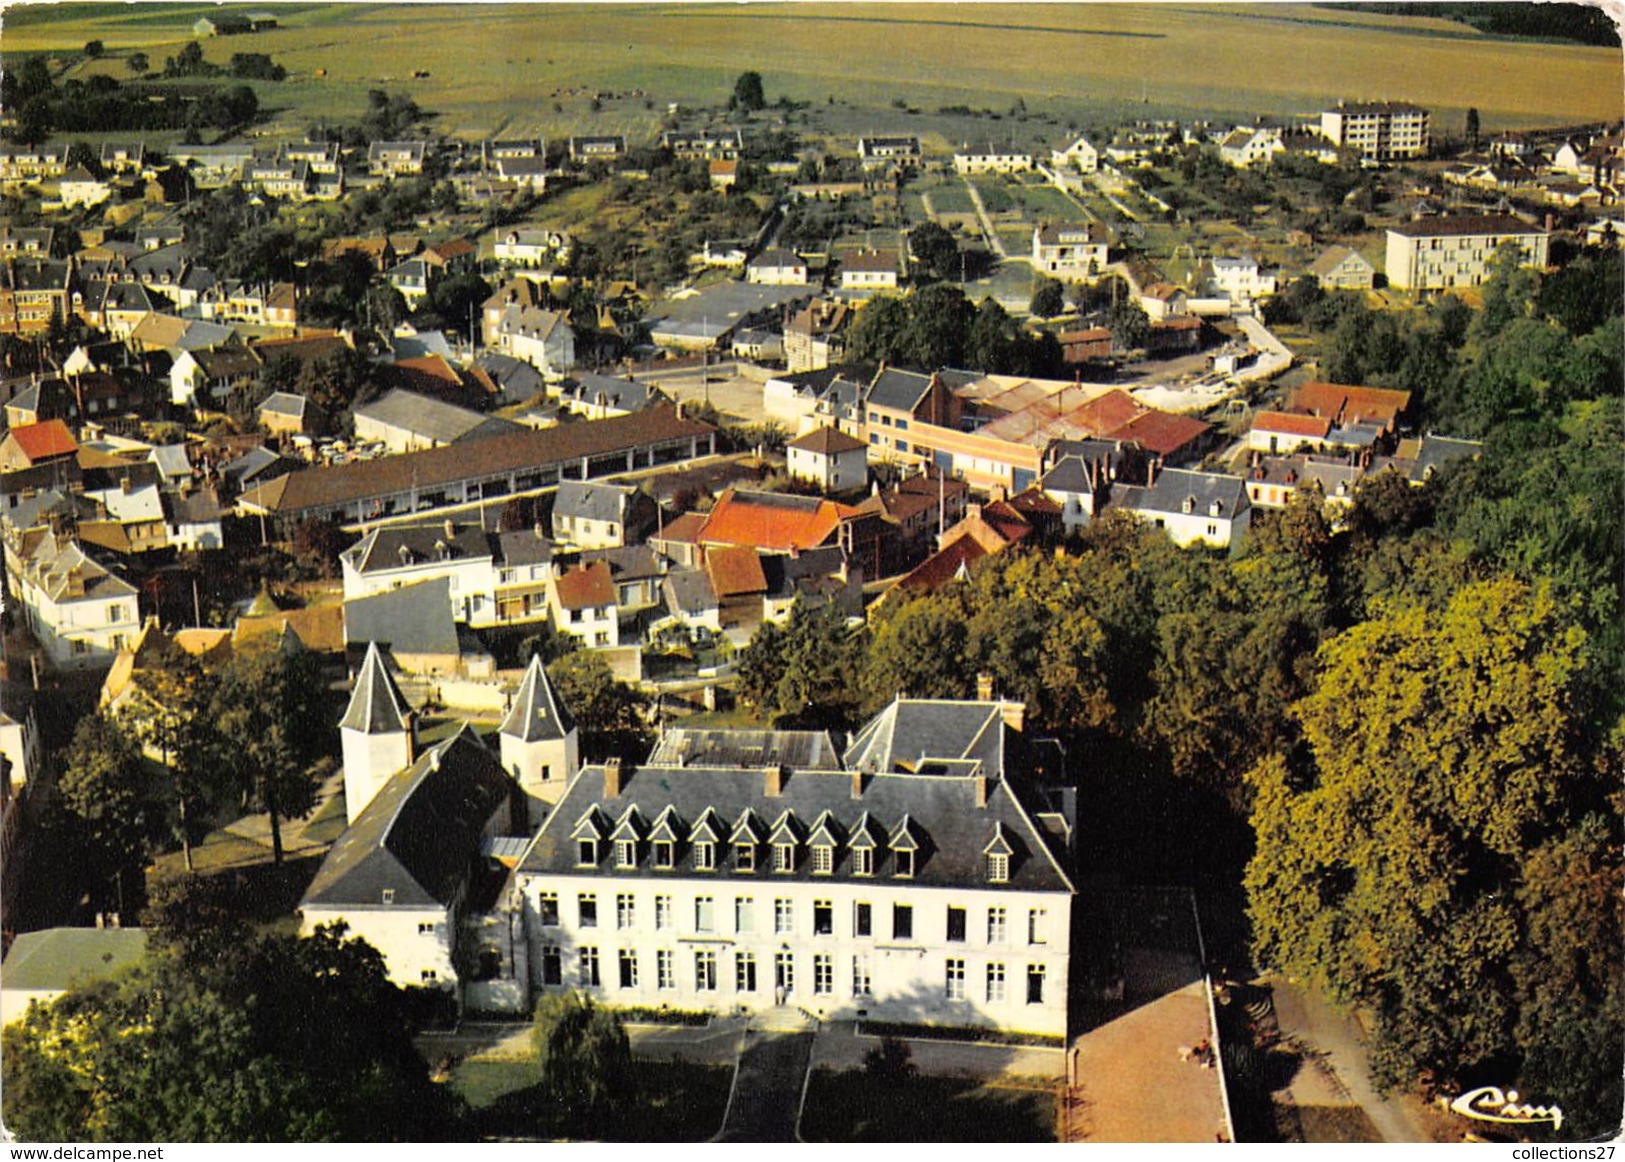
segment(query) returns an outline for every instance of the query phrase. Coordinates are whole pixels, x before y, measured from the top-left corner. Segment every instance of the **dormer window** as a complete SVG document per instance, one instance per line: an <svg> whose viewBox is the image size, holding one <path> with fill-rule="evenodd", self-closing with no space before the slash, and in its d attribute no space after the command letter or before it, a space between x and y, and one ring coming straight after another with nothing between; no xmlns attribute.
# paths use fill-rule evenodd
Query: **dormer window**
<svg viewBox="0 0 1625 1162"><path fill-rule="evenodd" d="M624 869L636 867L637 862L637 847L635 842L631 840L616 840L616 862L618 867Z"/></svg>
<svg viewBox="0 0 1625 1162"><path fill-rule="evenodd" d="M593 866L598 862L597 847L597 841L592 839L580 839L578 843L578 866Z"/></svg>
<svg viewBox="0 0 1625 1162"><path fill-rule="evenodd" d="M987 875L990 883L1004 883L1009 881L1009 854L997 853L990 853L987 858Z"/></svg>
<svg viewBox="0 0 1625 1162"><path fill-rule="evenodd" d="M812 848L812 869L814 874L827 875L832 873L834 861L834 849L827 845L817 845Z"/></svg>
<svg viewBox="0 0 1625 1162"><path fill-rule="evenodd" d="M852 852L853 860L853 874L860 876L872 876L874 869L874 853L872 848L854 848Z"/></svg>
<svg viewBox="0 0 1625 1162"><path fill-rule="evenodd" d="M787 844L773 844L774 860L773 871L780 873L786 873L793 872L795 865L795 845Z"/></svg>
<svg viewBox="0 0 1625 1162"><path fill-rule="evenodd" d="M898 878L912 878L915 873L915 854L913 850L906 849L894 851L894 875Z"/></svg>
<svg viewBox="0 0 1625 1162"><path fill-rule="evenodd" d="M716 865L715 844L708 842L697 842L693 848L695 870L710 871L714 870Z"/></svg>
<svg viewBox="0 0 1625 1162"><path fill-rule="evenodd" d="M652 858L654 868L662 870L670 870L675 866L674 845L671 841L656 840L652 846Z"/></svg>
<svg viewBox="0 0 1625 1162"><path fill-rule="evenodd" d="M754 872L756 865L756 849L754 844L746 843L740 843L735 846L735 870L741 872Z"/></svg>

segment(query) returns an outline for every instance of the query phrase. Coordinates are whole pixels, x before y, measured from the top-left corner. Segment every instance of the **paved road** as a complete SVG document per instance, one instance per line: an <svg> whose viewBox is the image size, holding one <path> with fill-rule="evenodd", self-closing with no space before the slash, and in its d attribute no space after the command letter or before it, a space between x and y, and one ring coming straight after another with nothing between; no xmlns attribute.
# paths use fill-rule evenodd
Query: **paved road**
<svg viewBox="0 0 1625 1162"><path fill-rule="evenodd" d="M1378 1095L1370 1082L1369 1062L1358 1023L1351 1017L1340 1014L1311 990L1276 976L1270 981L1278 1026L1283 1037L1322 1054L1351 1099L1360 1106L1386 1142L1430 1142L1434 1140L1401 1099L1389 1100Z"/></svg>
<svg viewBox="0 0 1625 1162"><path fill-rule="evenodd" d="M813 1032L791 1033L752 1032L747 1036L721 1134L717 1140L724 1142L796 1142L796 1131L804 1085L814 1042Z"/></svg>

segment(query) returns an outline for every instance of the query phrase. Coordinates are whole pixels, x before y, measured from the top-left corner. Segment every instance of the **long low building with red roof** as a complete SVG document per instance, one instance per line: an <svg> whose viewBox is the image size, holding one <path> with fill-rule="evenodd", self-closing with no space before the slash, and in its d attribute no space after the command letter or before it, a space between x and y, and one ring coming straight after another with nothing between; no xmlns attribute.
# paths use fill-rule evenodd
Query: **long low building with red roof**
<svg viewBox="0 0 1625 1162"><path fill-rule="evenodd" d="M640 412L593 422L565 424L539 431L525 429L479 441L476 455L464 446L454 445L382 458L291 473L245 493L237 503L242 513L270 515L288 523L313 518L357 522L497 498L574 479L616 474L711 454L715 452L715 428L666 405Z"/></svg>

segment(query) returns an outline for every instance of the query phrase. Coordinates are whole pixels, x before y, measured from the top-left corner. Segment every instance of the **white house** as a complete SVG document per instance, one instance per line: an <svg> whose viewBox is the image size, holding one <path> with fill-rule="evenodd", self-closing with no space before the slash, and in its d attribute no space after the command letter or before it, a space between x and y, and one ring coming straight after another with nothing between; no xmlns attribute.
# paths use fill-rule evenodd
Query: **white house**
<svg viewBox="0 0 1625 1162"><path fill-rule="evenodd" d="M538 269L547 264L562 262L569 252L569 237L563 233L537 229L515 229L504 234L493 243L493 255L497 261L518 267Z"/></svg>
<svg viewBox="0 0 1625 1162"><path fill-rule="evenodd" d="M786 444L787 469L791 478L817 484L823 491L838 493L862 487L867 483L867 443L831 427L820 426Z"/></svg>
<svg viewBox="0 0 1625 1162"><path fill-rule="evenodd" d="M383 954L389 978L398 985L458 989L461 984L459 934L472 899L479 906L499 889L506 870L481 858L483 842L515 834L519 788L492 753L466 725L451 738L432 747L391 774L364 808L351 814L349 825L332 847L299 906L302 934L327 924L344 923L348 935L365 940Z"/></svg>
<svg viewBox="0 0 1625 1162"><path fill-rule="evenodd" d="M1374 286L1375 266L1356 250L1343 245L1334 245L1323 251L1309 267L1309 273L1315 276L1320 286L1325 289L1370 290Z"/></svg>
<svg viewBox="0 0 1625 1162"><path fill-rule="evenodd" d="M1177 546L1186 547L1197 544L1226 549L1238 547L1249 523L1251 510L1243 480L1239 477L1191 470L1153 468L1148 485L1114 484L1105 509L1127 511L1165 531Z"/></svg>
<svg viewBox="0 0 1625 1162"><path fill-rule="evenodd" d="M582 991L605 1003L728 1013L793 1005L823 1019L874 1018L959 1027L976 1026L1059 1036L1066 1034L1072 898L1069 813L1055 808L1026 771L1005 766L1022 708L1008 704L897 701L861 731L843 756L825 733L668 731L646 765L632 772L615 763L583 771L546 820L517 869L533 984L539 992Z"/></svg>
<svg viewBox="0 0 1625 1162"><path fill-rule="evenodd" d="M574 333L566 317L559 313L535 307L506 310L497 326L495 346L502 352L531 363L549 379L560 378L576 365Z"/></svg>
<svg viewBox="0 0 1625 1162"><path fill-rule="evenodd" d="M1211 275L1208 288L1213 292L1227 296L1233 305L1245 305L1256 299L1272 296L1277 292L1277 274L1260 269L1258 261L1250 256L1245 255L1238 257L1215 257L1209 260Z"/></svg>
<svg viewBox="0 0 1625 1162"><path fill-rule="evenodd" d="M984 146L967 146L953 154L953 164L956 172L963 175L995 173L1006 174L1026 171L1033 169L1033 158L1031 153L1010 147L1001 147L991 143Z"/></svg>
<svg viewBox="0 0 1625 1162"><path fill-rule="evenodd" d="M1256 164L1266 163L1275 155L1286 151L1279 129L1238 127L1223 137L1219 143L1219 154L1226 163L1238 168L1248 168Z"/></svg>
<svg viewBox="0 0 1625 1162"><path fill-rule="evenodd" d="M642 516L652 515L652 501L635 488L593 481L564 480L560 482L554 500L552 524L554 538L576 548L588 550L623 546L629 543L629 525L640 525Z"/></svg>
<svg viewBox="0 0 1625 1162"><path fill-rule="evenodd" d="M12 594L20 601L28 628L56 667L77 668L109 665L117 653L135 639L139 626L136 589L86 555L75 540L40 527L18 535L5 557Z"/></svg>
<svg viewBox="0 0 1625 1162"><path fill-rule="evenodd" d="M867 250L843 256L841 260L841 288L846 289L873 290L878 289L896 289L899 284L899 268L898 255L892 251Z"/></svg>
<svg viewBox="0 0 1625 1162"><path fill-rule="evenodd" d="M1094 277L1106 269L1108 261L1108 234L1102 222L1041 224L1034 229L1032 243L1032 263L1034 270L1064 278Z"/></svg>
<svg viewBox="0 0 1625 1162"><path fill-rule="evenodd" d="M791 251L782 249L771 249L763 252L748 262L746 268L746 281L761 285L805 285L810 281L807 261Z"/></svg>
<svg viewBox="0 0 1625 1162"><path fill-rule="evenodd" d="M598 560L567 569L554 576L548 590L549 600L555 628L580 640L582 645L589 648L615 647L620 644L616 609L617 599L609 562Z"/></svg>
<svg viewBox="0 0 1625 1162"><path fill-rule="evenodd" d="M0 1025L10 1025L22 1019L34 1001L46 1006L71 988L103 980L143 960L148 932L142 928L55 928L18 933L0 968Z"/></svg>
<svg viewBox="0 0 1625 1162"><path fill-rule="evenodd" d="M1058 169L1073 167L1085 173L1095 173L1099 167L1099 152L1085 136L1080 136L1063 149L1052 150L1051 157L1052 165Z"/></svg>
<svg viewBox="0 0 1625 1162"><path fill-rule="evenodd" d="M549 616L546 592L553 575L552 544L537 528L491 533L476 525L446 523L412 526L375 526L340 557L344 599L350 601L433 580L446 579L452 618L476 629L542 619Z"/></svg>

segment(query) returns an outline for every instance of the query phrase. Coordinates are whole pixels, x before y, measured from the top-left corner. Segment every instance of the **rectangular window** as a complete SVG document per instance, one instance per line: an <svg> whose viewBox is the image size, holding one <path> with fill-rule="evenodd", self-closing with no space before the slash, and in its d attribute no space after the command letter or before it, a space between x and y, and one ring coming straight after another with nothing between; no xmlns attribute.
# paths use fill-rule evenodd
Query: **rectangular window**
<svg viewBox="0 0 1625 1162"><path fill-rule="evenodd" d="M437 979L437 974L435 970L426 969L421 971L420 978L421 982L425 984L433 984Z"/></svg>
<svg viewBox="0 0 1625 1162"><path fill-rule="evenodd" d="M949 1000L965 1000L965 960L958 958L949 958L946 963L945 997Z"/></svg>
<svg viewBox="0 0 1625 1162"><path fill-rule="evenodd" d="M986 1000L990 1003L996 1003L1003 1002L1006 998L1005 967L1003 963L996 962L987 964L986 975Z"/></svg>
<svg viewBox="0 0 1625 1162"><path fill-rule="evenodd" d="M654 868L664 870L671 870L674 866L674 844L670 841L655 841L652 846L652 856Z"/></svg>
<svg viewBox="0 0 1625 1162"><path fill-rule="evenodd" d="M815 995L830 995L833 990L833 958L827 954L816 954L814 958L814 971L813 990Z"/></svg>
<svg viewBox="0 0 1625 1162"><path fill-rule="evenodd" d="M636 842L631 840L618 840L616 844L616 858L618 867L624 869L636 867Z"/></svg>
<svg viewBox="0 0 1625 1162"><path fill-rule="evenodd" d="M589 839L583 839L578 842L578 865L585 866L595 865L597 861L596 841Z"/></svg>
<svg viewBox="0 0 1625 1162"><path fill-rule="evenodd" d="M874 860L874 852L872 848L857 848L852 850L853 862L853 874L860 876L871 876L873 872Z"/></svg>
<svg viewBox="0 0 1625 1162"><path fill-rule="evenodd" d="M749 897L741 897L735 899L735 933L741 935L754 933L754 900Z"/></svg>
<svg viewBox="0 0 1625 1162"><path fill-rule="evenodd" d="M996 945L1004 943L1007 938L1007 914L1004 906L989 907L987 915L987 943Z"/></svg>
<svg viewBox="0 0 1625 1162"><path fill-rule="evenodd" d="M436 930L436 924L431 921L426 923L420 923L417 927L418 935L433 935Z"/></svg>
<svg viewBox="0 0 1625 1162"><path fill-rule="evenodd" d="M830 900L815 900L814 905L814 935L826 936L833 934L833 906Z"/></svg>
<svg viewBox="0 0 1625 1162"><path fill-rule="evenodd" d="M853 996L858 997L872 996L872 981L868 957L861 955L853 956Z"/></svg>
<svg viewBox="0 0 1625 1162"><path fill-rule="evenodd" d="M912 917L913 909L911 905L894 904L893 911L893 938L899 940L913 940L913 928Z"/></svg>
<svg viewBox="0 0 1625 1162"><path fill-rule="evenodd" d="M812 849L813 874L830 874L833 869L833 848L826 845L819 845Z"/></svg>
<svg viewBox="0 0 1625 1162"><path fill-rule="evenodd" d="M793 902L788 899L776 899L774 907L774 931L776 935L786 935L793 934Z"/></svg>
<svg viewBox="0 0 1625 1162"><path fill-rule="evenodd" d="M947 910L946 927L946 939L950 942L964 942L966 938L966 911L963 907L949 906Z"/></svg>
<svg viewBox="0 0 1625 1162"><path fill-rule="evenodd" d="M859 902L854 905L854 935L860 937L867 937L872 935L872 906L866 902Z"/></svg>
<svg viewBox="0 0 1625 1162"><path fill-rule="evenodd" d="M1041 964L1029 964L1027 968L1027 1004L1044 1004L1045 966Z"/></svg>
<svg viewBox="0 0 1625 1162"><path fill-rule="evenodd" d="M695 904L695 931L703 933L709 933L714 931L714 902L711 896L696 897Z"/></svg>
<svg viewBox="0 0 1625 1162"><path fill-rule="evenodd" d="M787 873L794 871L794 846L787 844L776 844L774 848L774 872Z"/></svg>
<svg viewBox="0 0 1625 1162"><path fill-rule="evenodd" d="M638 984L638 970L637 955L634 950L622 949L619 953L619 981L621 989L635 989Z"/></svg>
<svg viewBox="0 0 1625 1162"><path fill-rule="evenodd" d="M543 947L542 958L543 982L544 986L557 986L562 984L562 956L560 948L555 945L547 945Z"/></svg>
<svg viewBox="0 0 1625 1162"><path fill-rule="evenodd" d="M592 894L579 894L578 899L578 926L584 928L597 927L597 919L596 896Z"/></svg>
<svg viewBox="0 0 1625 1162"><path fill-rule="evenodd" d="M737 872L753 872L755 868L755 844L742 843L735 846L735 866Z"/></svg>
<svg viewBox="0 0 1625 1162"><path fill-rule="evenodd" d="M735 955L736 978L736 992L751 993L756 992L757 984L756 960L754 953L746 952L740 952Z"/></svg>
<svg viewBox="0 0 1625 1162"><path fill-rule="evenodd" d="M599 987L601 983L600 974L599 956L597 947L588 946L580 948L579 959L579 983L581 987Z"/></svg>
<svg viewBox="0 0 1625 1162"><path fill-rule="evenodd" d="M914 875L915 865L915 852L911 850L899 850L894 853L895 875L899 878L910 878Z"/></svg>
<svg viewBox="0 0 1625 1162"><path fill-rule="evenodd" d="M1009 855L996 853L988 855L988 878L991 883L1003 883L1008 881L1009 875Z"/></svg>
<svg viewBox="0 0 1625 1162"><path fill-rule="evenodd" d="M675 987L672 952L668 950L660 950L656 952L657 972L657 988L661 990L670 990Z"/></svg>
<svg viewBox="0 0 1625 1162"><path fill-rule="evenodd" d="M671 896L655 896L655 929L660 930L670 929L671 925Z"/></svg>
<svg viewBox="0 0 1625 1162"><path fill-rule="evenodd" d="M694 844L694 865L696 870L705 871L715 870L715 844L702 842Z"/></svg>
<svg viewBox="0 0 1625 1162"><path fill-rule="evenodd" d="M717 987L717 979L716 952L709 950L696 951L695 957L696 991L715 991Z"/></svg>
<svg viewBox="0 0 1625 1162"><path fill-rule="evenodd" d="M1028 944L1033 945L1043 945L1046 941L1046 911L1042 909L1030 909L1028 916Z"/></svg>
<svg viewBox="0 0 1625 1162"><path fill-rule="evenodd" d="M616 899L617 905L617 928L623 930L630 929L635 926L635 904L634 897L630 894L618 894Z"/></svg>

